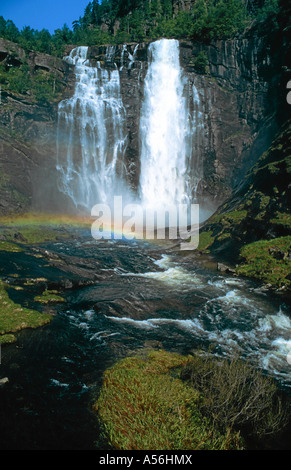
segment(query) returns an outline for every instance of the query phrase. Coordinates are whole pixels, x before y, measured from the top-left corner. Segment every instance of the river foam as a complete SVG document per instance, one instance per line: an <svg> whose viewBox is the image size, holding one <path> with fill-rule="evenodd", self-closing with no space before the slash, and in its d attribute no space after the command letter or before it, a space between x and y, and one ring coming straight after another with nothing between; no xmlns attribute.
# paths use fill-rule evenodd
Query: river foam
<svg viewBox="0 0 291 470"><path fill-rule="evenodd" d="M249 289L248 282L243 279L217 275L213 275L210 279L193 269L189 270L183 263L178 263L171 255L164 255L154 262L158 270L141 273L121 273L125 276L146 278L174 290L177 294L203 292L206 297L201 307L188 306L188 318L173 318L154 317L141 320L125 316L118 317L108 316L109 320L117 323L148 331L159 329L162 338L166 331L174 331L183 330L199 341L202 340L215 345L223 356L230 356L238 354L263 369L287 381L290 373L290 366L287 359L291 352L291 318L284 311L284 307L279 307L277 311L269 302L265 295L259 294L254 290ZM183 317L186 315L187 308L183 308Z"/></svg>

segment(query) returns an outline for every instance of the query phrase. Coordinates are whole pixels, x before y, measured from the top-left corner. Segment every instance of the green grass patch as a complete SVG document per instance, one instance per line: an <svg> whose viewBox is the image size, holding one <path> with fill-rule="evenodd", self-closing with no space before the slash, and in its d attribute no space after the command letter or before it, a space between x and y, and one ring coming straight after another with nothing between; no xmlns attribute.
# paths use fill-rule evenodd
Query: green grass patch
<svg viewBox="0 0 291 470"><path fill-rule="evenodd" d="M176 369L185 366L190 358L161 350L148 352L147 357L130 357L122 360L109 369L104 374L102 388L98 399L94 406L104 426L106 438L112 448L122 450L182 450L193 449L210 450L227 449L237 445L229 434L225 435L219 433L211 426L210 421L201 415L199 408L200 394L180 379Z"/></svg>
<svg viewBox="0 0 291 470"><path fill-rule="evenodd" d="M23 227L19 227L19 231L24 239L23 242L26 243L30 244L39 243L46 241L55 241L60 235L59 231L56 229L52 227L47 227L43 226L39 227L31 226L29 227L25 226Z"/></svg>
<svg viewBox="0 0 291 470"><path fill-rule="evenodd" d="M20 252L24 250L16 244L14 243L3 240L0 240L0 251L13 252Z"/></svg>
<svg viewBox="0 0 291 470"><path fill-rule="evenodd" d="M260 208L261 210L265 210L269 203L271 199L268 195L262 194L264 193L259 192L260 198Z"/></svg>
<svg viewBox="0 0 291 470"><path fill-rule="evenodd" d="M231 238L231 234L227 232L223 233L221 233L217 238L218 241L221 241Z"/></svg>
<svg viewBox="0 0 291 470"><path fill-rule="evenodd" d="M277 212L275 218L270 220L271 223L282 225L291 229L291 214Z"/></svg>
<svg viewBox="0 0 291 470"><path fill-rule="evenodd" d="M228 213L218 214L213 216L209 219L209 223L214 223L212 224L218 223L228 227L232 225L233 224L239 224L247 215L247 210L234 210L236 211L226 212Z"/></svg>
<svg viewBox="0 0 291 470"><path fill-rule="evenodd" d="M9 296L2 281L0 281L0 342L3 343L11 342L13 338L11 334L25 328L36 328L47 324L52 318L52 316L48 314L39 312L31 309L25 308L13 302Z"/></svg>
<svg viewBox="0 0 291 470"><path fill-rule="evenodd" d="M289 278L291 273L291 261L290 257L291 249L291 236L287 236L268 240L256 241L256 242L246 245L241 249L241 255L245 262L236 268L237 274L258 279L275 287L290 286L291 282Z"/></svg>
<svg viewBox="0 0 291 470"><path fill-rule="evenodd" d="M212 231L209 231L205 232L201 232L199 235L199 241L198 250L204 251L205 250L210 246L211 246L214 241L213 233Z"/></svg>
<svg viewBox="0 0 291 470"><path fill-rule="evenodd" d="M46 290L41 294L43 295L37 296L34 299L34 300L43 304L60 303L65 302L65 299L58 295L58 291L54 290Z"/></svg>
<svg viewBox="0 0 291 470"><path fill-rule="evenodd" d="M3 344L9 344L13 343L17 341L15 335L11 334L2 334L4 335L0 335L0 345Z"/></svg>

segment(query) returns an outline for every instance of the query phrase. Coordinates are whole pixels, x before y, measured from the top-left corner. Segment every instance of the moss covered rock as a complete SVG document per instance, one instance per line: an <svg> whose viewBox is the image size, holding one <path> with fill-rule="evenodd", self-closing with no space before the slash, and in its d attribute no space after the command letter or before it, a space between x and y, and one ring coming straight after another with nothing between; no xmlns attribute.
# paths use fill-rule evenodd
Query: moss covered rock
<svg viewBox="0 0 291 470"><path fill-rule="evenodd" d="M52 318L51 314L41 313L32 309L25 308L13 302L10 298L6 290L4 283L0 280L0 344L15 342L16 339L13 333L25 328L36 328L44 325L50 322Z"/></svg>
<svg viewBox="0 0 291 470"><path fill-rule="evenodd" d="M291 120L285 124L282 131L273 142L268 151L263 154L255 165L248 173L236 191L201 228L199 249L206 249L234 266L237 265L237 274L252 277L273 287L290 289L291 268L289 255L290 251L291 221L290 203L291 197L290 191L291 169ZM280 250L283 254L279 255Z"/></svg>

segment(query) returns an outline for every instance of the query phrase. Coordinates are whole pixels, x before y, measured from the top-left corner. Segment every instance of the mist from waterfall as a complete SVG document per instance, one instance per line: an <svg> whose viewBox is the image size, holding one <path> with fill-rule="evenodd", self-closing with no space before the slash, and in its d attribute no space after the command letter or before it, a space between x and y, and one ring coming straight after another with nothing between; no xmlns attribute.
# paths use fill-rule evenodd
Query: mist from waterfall
<svg viewBox="0 0 291 470"><path fill-rule="evenodd" d="M124 168L124 154L126 147L126 134L124 129L126 116L120 93L120 86L119 73L116 68L110 71L101 67L99 62L96 67L91 66L87 57L88 47L81 47L74 48L64 60L73 65L76 81L74 94L70 99L64 100L60 103L58 109L57 168L60 173L59 184L60 190L72 200L76 208L87 211L91 209L96 203L105 203L110 204L115 194L124 192L123 180Z"/></svg>

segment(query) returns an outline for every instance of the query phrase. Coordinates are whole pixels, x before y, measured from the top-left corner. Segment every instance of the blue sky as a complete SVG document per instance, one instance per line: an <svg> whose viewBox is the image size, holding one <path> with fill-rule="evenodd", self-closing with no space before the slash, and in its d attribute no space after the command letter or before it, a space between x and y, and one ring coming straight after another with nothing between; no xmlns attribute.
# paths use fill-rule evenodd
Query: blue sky
<svg viewBox="0 0 291 470"><path fill-rule="evenodd" d="M49 30L52 34L57 29L62 27L66 22L69 28L72 28L72 22L79 19L80 16L83 16L85 8L91 0L5 0L0 0L0 16L4 16L5 20L11 19L20 30L25 26L30 26L31 28L40 30L44 28Z"/></svg>

